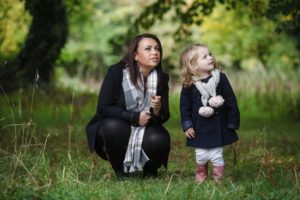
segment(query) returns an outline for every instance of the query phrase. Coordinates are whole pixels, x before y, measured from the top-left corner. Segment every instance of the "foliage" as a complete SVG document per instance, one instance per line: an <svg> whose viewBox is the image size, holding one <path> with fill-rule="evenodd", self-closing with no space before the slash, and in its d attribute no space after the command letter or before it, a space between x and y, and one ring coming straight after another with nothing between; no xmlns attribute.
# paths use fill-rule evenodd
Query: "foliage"
<svg viewBox="0 0 300 200"><path fill-rule="evenodd" d="M200 28L193 27L191 37L195 39L199 34L199 31L201 35L200 40L207 44L216 56L217 60L221 62L223 67L230 67L232 66L237 69L257 69L261 67L270 70L276 70L289 71L299 65L298 53L293 40L283 33L279 34L275 32L276 25L271 21L261 16L253 17L249 7L238 3L235 9L226 11L223 5L216 5L214 10L210 17L204 19Z"/></svg>
<svg viewBox="0 0 300 200"><path fill-rule="evenodd" d="M213 0L209 1L197 0L188 1L180 0L165 0L163 1L157 1L147 7L136 20L134 24L137 31L140 27L147 28L152 26L156 20L160 19L160 21L163 17L169 10L174 9L176 12L176 19L180 20L181 24L180 28L176 32L176 36L180 39L188 33L188 27L194 24L201 25L203 21L204 17L210 15L215 8L218 3L222 3L227 10L234 9L238 8L241 4L243 4L250 8L250 13L253 17L257 17L266 16L270 19L279 22L278 24L279 28L292 30L299 29L299 1L295 0L290 0L280 1L272 0L269 2L266 0L241 0L237 1L229 0ZM157 12L162 11L164 12Z"/></svg>
<svg viewBox="0 0 300 200"><path fill-rule="evenodd" d="M135 21L134 27L129 29L128 35L132 34L131 29L136 32L145 30L157 30L161 27L166 25L166 23L160 23L157 21L167 21L170 17L173 27L166 37L158 31L159 36L164 39L168 37L174 37L176 42L171 48L172 54L167 57L168 65L177 65L179 53L178 49L182 49L188 43L205 42L221 60L221 64L226 67L234 66L237 69L246 69L254 67L275 68L283 70L299 69L299 49L297 45L299 40L297 30L299 7L297 1L281 1L281 3L273 1L260 0L232 1L204 1L200 0L186 1L172 0L174 1L157 1L147 7ZM280 34L274 31L281 26L278 20L281 19L280 13L286 16L286 21L291 25L290 29L281 29L286 31ZM172 74L178 74L178 71L174 70ZM164 12L156 12L161 9Z"/></svg>
<svg viewBox="0 0 300 200"><path fill-rule="evenodd" d="M133 35L143 32L152 32L159 36L164 48L164 56L163 65L165 70L174 78L179 76L178 58L182 50L190 43L203 42L208 45L224 67L234 67L238 69L246 69L260 67L271 69L289 70L299 67L298 53L295 47L293 39L284 34L275 33L276 24L263 16L267 6L267 1L157 1L147 6L140 14L136 12L132 15L133 10L137 10L136 6L128 3L119 7L117 2L114 10L105 2L93 0L80 7L81 14L75 12L70 16L75 19L71 24L71 30L69 42L64 49L57 65L65 68L73 76L99 79L111 64L118 61L124 52L124 45ZM114 13L119 13L117 19ZM101 30L101 35L96 33ZM101 7L96 10L91 8L97 8ZM85 23L81 22L83 18Z"/></svg>
<svg viewBox="0 0 300 200"><path fill-rule="evenodd" d="M296 46L298 50L298 59L300 59L300 52L300 41L299 37L300 31L300 2L296 0L284 1L279 1L271 0L269 5L270 5L266 12L266 16L270 19L273 19L278 24L277 29L278 33L282 31L287 32L290 36L294 38L296 42Z"/></svg>
<svg viewBox="0 0 300 200"><path fill-rule="evenodd" d="M28 78L29 82L33 82L37 66L43 66L46 74L51 74L54 66L56 71L54 75L60 74L77 80L100 81L110 65L120 60L126 48L124 44L134 35L143 32L151 32L155 34L161 39L164 49L163 67L171 76L171 80L177 80L181 71L177 63L181 52L188 44L200 42L207 44L225 69L233 67L240 70L248 70L264 68L268 70L275 70L283 72L288 71L297 71L299 67L299 57L297 31L297 14L298 4L295 0L277 2L264 0L217 0L207 1L199 0L137 1L133 0L119 1L90 0L86 1L70 0L64 0L64 7L68 21L68 26L63 26L64 19L60 21L63 28L58 28L61 35L59 44L45 48L54 52L53 54L42 50L42 33L29 38L34 38L32 49L40 49L36 51L31 50L29 43L25 45L24 37L30 22L28 12L24 19L26 25L18 31L12 27L19 27L22 21L22 16L15 12L28 1L15 2L8 2L0 9L4 11L0 18L1 24L6 24L6 34L2 31L3 37L0 55L1 59L0 66L0 75L2 84L12 77L16 79L21 70L16 66L30 67ZM46 63L60 54L53 67L44 63L37 63L35 57L42 57ZM283 28L281 34L274 32L279 23L290 24L284 27L295 27L289 31ZM18 52L22 55L28 55L28 60L19 57L24 63L6 62L14 59ZM65 27L69 32L66 45L59 51L64 39ZM13 30L19 34L11 35L8 30ZM47 79L41 70L40 79ZM48 29L38 25L37 29ZM31 54L26 54L26 47ZM58 79L51 79L52 83ZM15 74L9 77L8 74ZM16 69L18 73L13 73Z"/></svg>
<svg viewBox="0 0 300 200"><path fill-rule="evenodd" d="M72 82L73 88L69 91L63 90L61 82L57 82L57 88L37 89L36 85L31 89L21 89L8 95L4 87L0 84L0 137L0 199L232 199L297 199L300 191L299 176L299 119L300 115L299 76L297 53L292 41L299 41L294 37L296 32L278 35L272 31L278 24L261 17L276 2L271 0L269 5L264 0L238 1L229 0L209 1L184 1L180 0L147 2L143 1L65 0L69 26L68 42L64 48L56 64L58 76L66 70L72 75L83 78L99 77L109 65L118 60L122 54L124 41L130 36L139 32L149 31L158 35L164 45L164 68L173 74L178 75L178 57L183 48L189 43L204 42L208 44L213 52L222 63L236 93L241 113L240 142L234 146L225 148L226 166L225 181L220 185L214 185L211 179L201 185L194 184L194 174L195 166L193 150L185 147L185 141L180 126L178 84L170 84L170 103L171 119L165 124L171 135L171 152L169 160L168 170L160 169L158 178L143 179L138 175L119 181L114 175L110 165L88 151L84 128L96 108L97 98L96 94L81 94L76 91L80 87ZM0 56L6 60L16 55L21 48L30 20L28 13L22 18L21 14L26 13L22 7L22 2L1 0L0 17L1 50ZM294 1L281 1L275 15L270 18L283 22L298 22L297 17L293 18L296 7L292 7L286 12L280 13ZM230 70L229 66L240 61L241 71ZM144 14L140 8L145 8L151 15ZM179 83L178 79L172 76L173 83ZM16 33L12 38L10 31ZM140 22L137 16L143 16ZM130 29L133 25L140 27ZM174 33L179 35L174 39ZM0 70L4 69L1 63Z"/></svg>
<svg viewBox="0 0 300 200"><path fill-rule="evenodd" d="M145 2L141 1L136 3L131 1L114 1L92 0L80 4L69 12L70 34L68 42L64 48L60 57L56 65L65 68L72 76L76 76L82 78L94 78L99 79L105 73L107 68L114 63L120 60L124 51L124 45L127 41L123 41L117 46L112 45L112 40L120 35L124 35L126 32L133 18L139 14L137 11L144 7Z"/></svg>
<svg viewBox="0 0 300 200"><path fill-rule="evenodd" d="M17 0L1 0L0 3L1 10L0 15L0 59L1 63L10 57L14 56L19 51L20 47L24 41L29 25L31 18L29 14L25 9L24 5L21 1ZM0 70L4 70L1 67Z"/></svg>

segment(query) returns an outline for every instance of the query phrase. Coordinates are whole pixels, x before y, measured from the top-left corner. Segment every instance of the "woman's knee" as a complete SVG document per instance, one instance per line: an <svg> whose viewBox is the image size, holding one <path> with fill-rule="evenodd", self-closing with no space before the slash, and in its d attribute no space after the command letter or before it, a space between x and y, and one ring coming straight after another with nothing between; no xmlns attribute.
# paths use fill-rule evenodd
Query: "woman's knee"
<svg viewBox="0 0 300 200"><path fill-rule="evenodd" d="M128 142L130 136L131 128L130 124L123 120L115 118L108 118L103 121L99 130L101 135L102 135L104 143L106 147L116 148L126 146Z"/></svg>
<svg viewBox="0 0 300 200"><path fill-rule="evenodd" d="M145 132L145 136L144 134L145 140L147 140L148 142L157 143L170 144L170 136L167 130L162 126L148 126L150 127L146 127Z"/></svg>
<svg viewBox="0 0 300 200"><path fill-rule="evenodd" d="M163 156L168 154L170 149L170 136L167 130L162 126L150 126L146 128L145 132L142 146L147 155L151 157Z"/></svg>

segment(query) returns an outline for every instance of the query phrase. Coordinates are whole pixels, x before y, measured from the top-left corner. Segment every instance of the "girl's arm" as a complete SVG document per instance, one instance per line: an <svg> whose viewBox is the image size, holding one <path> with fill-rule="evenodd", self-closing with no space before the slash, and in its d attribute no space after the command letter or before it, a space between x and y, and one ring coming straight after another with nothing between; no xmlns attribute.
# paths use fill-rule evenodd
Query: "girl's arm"
<svg viewBox="0 0 300 200"><path fill-rule="evenodd" d="M225 105L227 109L227 127L230 129L238 129L240 125L240 114L238 106L236 97L229 81L225 74L221 73L221 77L223 82L224 93Z"/></svg>
<svg viewBox="0 0 300 200"><path fill-rule="evenodd" d="M192 118L192 87L186 88L183 87L181 91L180 98L180 107L181 123L183 131L186 132L188 129L193 127Z"/></svg>

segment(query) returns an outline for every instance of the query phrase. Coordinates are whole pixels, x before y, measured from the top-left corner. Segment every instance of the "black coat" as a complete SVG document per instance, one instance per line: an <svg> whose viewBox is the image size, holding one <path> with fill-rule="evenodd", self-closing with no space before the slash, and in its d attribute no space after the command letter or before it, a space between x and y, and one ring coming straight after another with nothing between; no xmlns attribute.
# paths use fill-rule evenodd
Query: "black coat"
<svg viewBox="0 0 300 200"><path fill-rule="evenodd" d="M188 128L193 127L195 131L195 138L191 139L187 138L187 146L199 148L211 148L218 147L230 144L238 140L238 137L235 130L239 128L240 120L240 115L238 107L236 98L231 86L225 74L220 72L220 81L217 87L216 91L217 95L221 95L225 101L223 105L219 108L214 108L214 112L213 116L209 117L203 117L198 114L199 108L203 106L201 99L201 94L193 84L191 87L185 88L183 87L181 91L180 101L180 105L181 121L183 131L186 131ZM212 77L209 77L201 81L206 82Z"/></svg>
<svg viewBox="0 0 300 200"><path fill-rule="evenodd" d="M93 152L95 147L96 132L102 121L106 118L119 118L125 120L134 126L139 126L139 120L140 112L131 112L126 110L125 98L122 86L124 63L120 62L119 63L112 65L108 70L103 81L100 91L98 99L98 103L96 113L89 122L86 127L86 132L90 151ZM161 96L161 110L159 116L153 116L151 121L149 124L161 125L168 120L170 116L169 112L169 108L168 95L169 89L168 84L169 78L167 74L163 73L161 84L157 87L157 95Z"/></svg>

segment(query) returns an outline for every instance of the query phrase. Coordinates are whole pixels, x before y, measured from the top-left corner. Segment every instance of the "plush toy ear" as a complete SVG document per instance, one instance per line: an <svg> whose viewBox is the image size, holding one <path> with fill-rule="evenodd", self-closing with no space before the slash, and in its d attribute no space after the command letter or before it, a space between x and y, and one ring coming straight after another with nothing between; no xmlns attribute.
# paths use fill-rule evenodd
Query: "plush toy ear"
<svg viewBox="0 0 300 200"><path fill-rule="evenodd" d="M199 111L199 115L203 116L204 117L209 117L213 115L214 113L214 109L208 106L202 106L204 107L200 107Z"/></svg>
<svg viewBox="0 0 300 200"><path fill-rule="evenodd" d="M210 106L214 107L215 108L221 107L223 105L224 101L225 101L221 95L219 95L217 96L211 97L208 102Z"/></svg>

